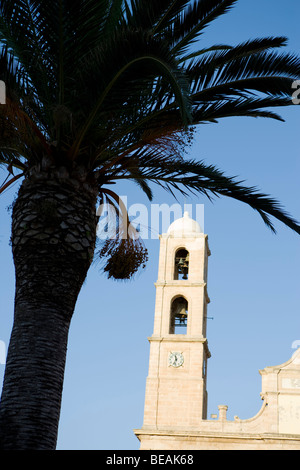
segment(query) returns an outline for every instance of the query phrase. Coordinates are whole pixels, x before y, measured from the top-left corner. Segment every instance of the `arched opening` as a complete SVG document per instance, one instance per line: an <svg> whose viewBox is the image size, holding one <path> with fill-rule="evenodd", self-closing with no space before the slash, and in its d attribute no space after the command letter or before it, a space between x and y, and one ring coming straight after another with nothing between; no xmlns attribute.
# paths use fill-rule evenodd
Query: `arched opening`
<svg viewBox="0 0 300 470"><path fill-rule="evenodd" d="M169 334L186 334L187 332L188 305L187 301L183 296L175 298L171 305L170 323L170 327Z"/></svg>
<svg viewBox="0 0 300 470"><path fill-rule="evenodd" d="M176 251L175 258L174 279L175 280L186 280L188 279L189 269L189 253L186 249L182 248L180 248L180 249Z"/></svg>

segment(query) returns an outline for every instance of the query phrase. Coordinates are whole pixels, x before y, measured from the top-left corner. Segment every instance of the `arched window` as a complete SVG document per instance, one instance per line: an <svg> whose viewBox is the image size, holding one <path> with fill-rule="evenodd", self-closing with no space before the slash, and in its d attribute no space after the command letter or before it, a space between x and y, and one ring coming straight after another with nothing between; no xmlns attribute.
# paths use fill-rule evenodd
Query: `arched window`
<svg viewBox="0 0 300 470"><path fill-rule="evenodd" d="M186 249L182 248L180 248L180 249L176 251L175 258L174 280L187 280L188 278L189 266L189 253Z"/></svg>
<svg viewBox="0 0 300 470"><path fill-rule="evenodd" d="M170 321L170 327L169 334L186 334L187 330L188 305L187 300L183 296L175 298L171 304Z"/></svg>

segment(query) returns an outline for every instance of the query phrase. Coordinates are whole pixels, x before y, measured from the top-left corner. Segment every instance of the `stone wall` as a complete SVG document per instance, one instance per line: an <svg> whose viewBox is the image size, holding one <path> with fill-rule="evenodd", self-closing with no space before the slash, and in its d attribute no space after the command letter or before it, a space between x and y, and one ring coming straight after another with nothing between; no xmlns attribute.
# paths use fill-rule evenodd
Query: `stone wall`
<svg viewBox="0 0 300 470"><path fill-rule="evenodd" d="M262 389L261 396L263 403L261 408L257 415L250 419L242 420L237 417L232 421L228 420L226 415L227 409L226 405L219 405L219 415L217 420L200 420L197 425L188 427L176 426L175 422L170 429L151 426L144 426L139 430L134 430L141 443L141 450L198 450L202 449L211 450L300 450L300 347L287 362L278 366L268 367L260 371L262 378Z"/></svg>

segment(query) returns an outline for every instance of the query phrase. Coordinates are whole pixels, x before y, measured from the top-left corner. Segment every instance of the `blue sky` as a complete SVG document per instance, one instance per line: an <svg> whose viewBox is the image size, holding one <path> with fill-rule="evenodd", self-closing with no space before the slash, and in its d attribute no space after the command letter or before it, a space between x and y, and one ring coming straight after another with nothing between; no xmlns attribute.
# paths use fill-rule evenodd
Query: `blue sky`
<svg viewBox="0 0 300 470"><path fill-rule="evenodd" d="M228 404L228 417L250 418L258 412L262 403L260 398L261 380L258 370L285 362L294 353L293 342L300 340L299 289L300 256L299 237L281 224L276 222L277 235L272 234L253 210L240 203L224 198L216 199L213 204L203 197L184 201L194 205L198 203L205 205L205 228L212 254L209 260L208 291L211 301L208 314L214 320L209 320L207 336L212 357L208 360L208 415L216 413L218 404ZM132 429L142 427L146 377L148 372L149 345L146 337L152 335L159 246L159 241L150 239L145 242L149 252L148 267L131 283L117 283L105 279L96 266L91 268L78 300L70 332L58 445L58 449L137 449L139 445ZM280 200L290 213L300 220L299 195L300 160L299 155L299 105L281 111L286 123L270 120L243 118L232 118L200 127L190 155L216 165L230 175L236 175ZM240 0L234 9L211 26L203 37L201 46L212 43L236 44L251 38L273 35L283 35L289 38L288 50L299 53L300 46L299 19L300 8L297 0ZM0 264L0 340L8 344L13 317L14 275L9 239L10 233L10 215L5 208L13 201L15 187L0 198ZM117 189L120 195L128 195L128 204L145 203L150 210L148 201L135 185L123 183ZM175 203L172 197L162 190L156 190L154 204ZM0 384L3 378L4 366L0 364Z"/></svg>

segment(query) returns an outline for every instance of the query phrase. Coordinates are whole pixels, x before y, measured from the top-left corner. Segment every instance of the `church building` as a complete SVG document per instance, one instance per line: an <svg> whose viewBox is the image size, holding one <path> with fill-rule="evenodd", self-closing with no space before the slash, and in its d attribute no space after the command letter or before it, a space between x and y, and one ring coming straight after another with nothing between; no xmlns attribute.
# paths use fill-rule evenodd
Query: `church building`
<svg viewBox="0 0 300 470"><path fill-rule="evenodd" d="M236 417L233 421L227 420L227 405L220 405L218 419L207 419L207 364L211 354L206 336L207 314L207 307L210 302L207 289L207 271L210 252L207 235L204 234L199 224L185 212L183 217L174 221L170 226L166 234L160 235L160 247L158 277L156 284L156 296L153 334L149 339L150 345L149 370L146 385L143 427L134 431L140 442L140 450L147 450L300 450L300 348L295 352L290 360L280 366L268 367L260 371L262 378L262 406L257 415L250 419L242 420Z"/></svg>

